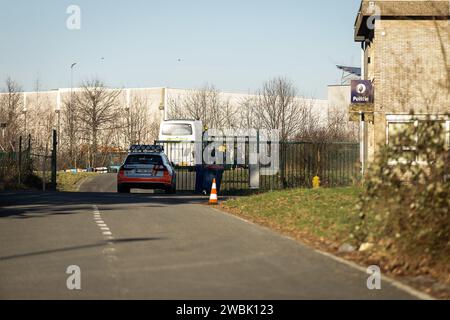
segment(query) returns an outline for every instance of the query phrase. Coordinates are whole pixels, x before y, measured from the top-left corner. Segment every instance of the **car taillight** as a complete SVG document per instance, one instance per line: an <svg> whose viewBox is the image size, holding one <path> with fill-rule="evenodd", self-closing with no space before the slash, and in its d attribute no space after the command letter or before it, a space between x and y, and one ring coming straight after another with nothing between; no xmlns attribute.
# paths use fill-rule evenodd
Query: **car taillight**
<svg viewBox="0 0 450 320"><path fill-rule="evenodd" d="M160 169L158 170L163 172L163 175L168 176L169 174L169 170L167 170L166 166L161 166L158 168Z"/></svg>
<svg viewBox="0 0 450 320"><path fill-rule="evenodd" d="M164 177L165 176L168 176L169 174L169 172L167 168L163 165L162 165L160 166L159 166L155 168L157 170L155 171L163 172Z"/></svg>
<svg viewBox="0 0 450 320"><path fill-rule="evenodd" d="M118 175L122 177L123 175L124 177L124 171L125 171L123 167L120 167L119 172L118 170Z"/></svg>

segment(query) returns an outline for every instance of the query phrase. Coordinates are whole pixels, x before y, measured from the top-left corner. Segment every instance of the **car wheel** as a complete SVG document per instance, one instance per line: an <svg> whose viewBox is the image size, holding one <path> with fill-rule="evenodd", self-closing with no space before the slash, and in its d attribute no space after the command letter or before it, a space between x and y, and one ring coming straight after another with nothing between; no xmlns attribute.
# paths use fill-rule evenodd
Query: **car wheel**
<svg viewBox="0 0 450 320"><path fill-rule="evenodd" d="M121 185L117 185L117 192L120 193L130 193L130 189L131 188L127 187Z"/></svg>
<svg viewBox="0 0 450 320"><path fill-rule="evenodd" d="M171 187L168 187L165 189L165 193L168 194L175 194L176 192L176 187L172 185Z"/></svg>

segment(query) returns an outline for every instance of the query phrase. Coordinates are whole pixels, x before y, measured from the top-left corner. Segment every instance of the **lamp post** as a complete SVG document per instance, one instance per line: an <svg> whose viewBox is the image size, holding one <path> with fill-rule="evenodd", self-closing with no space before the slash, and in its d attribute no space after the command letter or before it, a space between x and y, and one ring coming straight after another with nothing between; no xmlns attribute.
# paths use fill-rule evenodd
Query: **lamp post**
<svg viewBox="0 0 450 320"><path fill-rule="evenodd" d="M59 143L60 135L60 124L61 98L61 92L62 91L58 90L57 95L57 104L55 112L57 115L57 128L56 133L57 131L57 137L56 137ZM57 144L58 152L59 150L59 144Z"/></svg>
<svg viewBox="0 0 450 320"><path fill-rule="evenodd" d="M77 62L73 62L75 63L72 63L70 69L71 67L71 83L70 100L70 106L72 109L73 97L73 76L74 68L77 64Z"/></svg>
<svg viewBox="0 0 450 320"><path fill-rule="evenodd" d="M24 120L25 134L27 134L27 97L26 93L24 93L24 97L23 102L24 104L22 112L23 112L24 116Z"/></svg>
<svg viewBox="0 0 450 320"><path fill-rule="evenodd" d="M77 64L77 62L75 62L70 65L71 70L71 82L70 101L70 112L74 111L73 110L72 108L73 106L73 74L74 68ZM71 155L74 159L74 165L76 171L77 169L77 155L72 153L75 153L74 152L73 140L70 143L71 152L72 154ZM73 139L73 137L70 138Z"/></svg>

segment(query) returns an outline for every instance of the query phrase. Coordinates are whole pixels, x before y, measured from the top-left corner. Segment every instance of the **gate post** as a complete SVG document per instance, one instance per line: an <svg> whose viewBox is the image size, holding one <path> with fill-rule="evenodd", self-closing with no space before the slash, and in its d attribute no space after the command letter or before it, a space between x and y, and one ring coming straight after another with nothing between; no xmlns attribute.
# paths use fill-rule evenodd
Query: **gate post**
<svg viewBox="0 0 450 320"><path fill-rule="evenodd" d="M258 163L254 164L249 163L249 185L250 189L259 189L260 187L260 174L259 161L259 157L260 149L259 151L260 141L259 130L257 130L256 141L256 156L257 162ZM252 141L249 136L249 144L251 140Z"/></svg>

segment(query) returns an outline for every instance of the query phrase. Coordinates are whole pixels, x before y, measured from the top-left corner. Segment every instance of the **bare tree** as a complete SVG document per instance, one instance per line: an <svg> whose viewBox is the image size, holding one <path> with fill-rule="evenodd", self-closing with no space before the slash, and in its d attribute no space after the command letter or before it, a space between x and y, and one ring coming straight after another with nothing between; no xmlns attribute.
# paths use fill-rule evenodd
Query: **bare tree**
<svg viewBox="0 0 450 320"><path fill-rule="evenodd" d="M88 81L83 83L81 92L77 92L74 96L74 101L78 110L78 114L84 136L89 145L88 151L89 153L88 159L89 165L94 166L96 165L95 156L99 149L98 143L100 134L105 130L115 128L120 128L117 122L118 114L118 97L121 91L109 89L99 80L95 79L96 80Z"/></svg>
<svg viewBox="0 0 450 320"><path fill-rule="evenodd" d="M172 98L169 100L170 110L169 117L176 119L188 118L193 119L198 119L202 120L203 124L209 128L219 128L228 122L228 123L233 122L232 117L231 105L228 100L224 101L219 91L212 85L207 84L203 88L193 91L184 98Z"/></svg>
<svg viewBox="0 0 450 320"><path fill-rule="evenodd" d="M20 93L21 89L19 85L12 79L9 76L6 80L6 86L5 90L6 95L2 95L0 102L0 123L6 128L2 128L2 135L0 141L0 145L2 149L14 148L14 142L18 140L18 136L22 133L21 120L20 114L21 115L23 107L23 94Z"/></svg>
<svg viewBox="0 0 450 320"><path fill-rule="evenodd" d="M253 111L254 106L256 105L255 98L251 96L243 98L238 102L238 117L237 122L238 128L242 129L247 128L252 128L256 129L262 127L258 123Z"/></svg>
<svg viewBox="0 0 450 320"><path fill-rule="evenodd" d="M221 127L231 129L235 129L239 127L236 117L236 111L232 104L231 104L229 99L226 99L228 100L222 102L221 115L220 119L221 125Z"/></svg>
<svg viewBox="0 0 450 320"><path fill-rule="evenodd" d="M27 123L27 131L31 136L33 140L33 145L41 151L45 150L45 146L52 135L52 131L55 127L55 123L56 118L55 111L49 108L50 102L48 96L41 94L40 82L36 79L35 88L35 93L27 96L27 109L26 113Z"/></svg>
<svg viewBox="0 0 450 320"><path fill-rule="evenodd" d="M311 107L304 107L302 113L301 128L295 138L295 140L321 143L334 142L358 142L358 134L359 130L358 123L349 122L347 111L336 107L330 106L325 119L320 119L318 114L313 111Z"/></svg>
<svg viewBox="0 0 450 320"><path fill-rule="evenodd" d="M314 108L314 100L310 99L302 99L300 103L301 105L299 108L300 117L299 118L300 126L295 136L295 140L306 141L320 141L324 139L326 134L326 125L319 115Z"/></svg>
<svg viewBox="0 0 450 320"><path fill-rule="evenodd" d="M148 103L148 97L133 97L129 107L123 108L121 110L121 118L124 123L123 126L123 132L125 139L127 145L143 143L146 139L148 135L149 131Z"/></svg>
<svg viewBox="0 0 450 320"><path fill-rule="evenodd" d="M358 142L359 123L349 121L348 111L336 108L331 107L328 111L327 119L327 123L323 141L334 142L332 141Z"/></svg>
<svg viewBox="0 0 450 320"><path fill-rule="evenodd" d="M79 141L79 135L80 131L79 127L80 123L79 118L79 109L77 108L77 104L73 102L73 96L66 100L65 100L63 104L64 106L62 110L63 129L62 134L64 138L68 143L68 158L72 167L77 168L77 157L78 159L77 145Z"/></svg>
<svg viewBox="0 0 450 320"><path fill-rule="evenodd" d="M265 82L262 87L257 93L254 102L255 104L252 108L259 124L265 129L276 129L280 130L280 137L283 141L293 137L301 129L302 109L297 98L297 91L291 81L282 77L277 77Z"/></svg>
<svg viewBox="0 0 450 320"><path fill-rule="evenodd" d="M450 39L449 25L447 21L446 25L439 24L439 20L433 19L434 27L436 31L436 35L438 39L439 47L442 59L442 61L446 76L442 78L439 82L439 84L442 88L446 90L447 96L450 95L450 45L449 47ZM450 1L447 10L442 11L441 13L442 17L450 14ZM437 3L430 3L433 7L438 8Z"/></svg>

